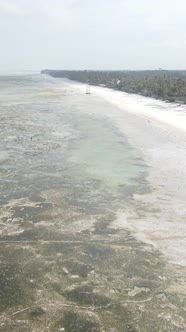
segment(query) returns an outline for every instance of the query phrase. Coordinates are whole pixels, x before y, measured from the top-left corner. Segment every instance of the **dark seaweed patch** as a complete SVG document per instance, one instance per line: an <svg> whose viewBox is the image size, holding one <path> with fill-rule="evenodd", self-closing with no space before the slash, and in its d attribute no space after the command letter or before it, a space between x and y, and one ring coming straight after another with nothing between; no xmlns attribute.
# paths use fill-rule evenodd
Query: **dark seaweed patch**
<svg viewBox="0 0 186 332"><path fill-rule="evenodd" d="M47 210L49 210L52 206L52 204L48 203L43 203L43 202L39 204L38 205L37 207L33 207L27 206L20 208L16 208L14 213L14 217L17 218L21 218L24 220L30 220L34 223L36 223L42 220L43 218L43 217L41 213Z"/></svg>
<svg viewBox="0 0 186 332"><path fill-rule="evenodd" d="M17 304L21 303L24 297L23 290L20 284L20 281L17 275L17 271L16 266L12 265L8 264L1 265L0 270L0 311L4 310L5 308L13 306Z"/></svg>
<svg viewBox="0 0 186 332"><path fill-rule="evenodd" d="M70 273L74 275L78 275L83 278L86 278L88 274L92 269L93 271L93 268L89 265L84 264L80 262L74 260L70 260L66 262L65 263L65 267L67 267L67 268Z"/></svg>
<svg viewBox="0 0 186 332"><path fill-rule="evenodd" d="M72 253L76 247L76 246L70 243L60 242L53 243L47 244L42 248L44 249L43 254L46 255L56 255L56 253L65 254L72 254Z"/></svg>
<svg viewBox="0 0 186 332"><path fill-rule="evenodd" d="M13 235L9 235L3 236L0 238L0 241L6 241L4 240L9 241L34 241L38 239L38 235L39 235L37 231L29 229L30 230L25 230L21 233Z"/></svg>
<svg viewBox="0 0 186 332"><path fill-rule="evenodd" d="M99 332L101 331L100 326L100 325L95 319L87 317L84 315L80 315L79 313L71 312L67 312L62 320L58 322L58 326L62 326L63 327L65 332Z"/></svg>
<svg viewBox="0 0 186 332"><path fill-rule="evenodd" d="M66 297L71 300L76 302L82 305L91 305L97 307L101 307L108 306L108 304L111 304L112 300L109 298L103 295L97 293L93 291L92 287L88 286L80 286L69 291L65 292Z"/></svg>
<svg viewBox="0 0 186 332"><path fill-rule="evenodd" d="M86 249L86 253L88 254L91 259L96 260L101 260L106 259L111 257L115 254L115 250L110 247L102 245L90 244L90 245L88 244Z"/></svg>
<svg viewBox="0 0 186 332"><path fill-rule="evenodd" d="M33 318L37 318L44 314L45 314L45 312L41 307L37 306L37 307L32 308L29 313L29 315Z"/></svg>

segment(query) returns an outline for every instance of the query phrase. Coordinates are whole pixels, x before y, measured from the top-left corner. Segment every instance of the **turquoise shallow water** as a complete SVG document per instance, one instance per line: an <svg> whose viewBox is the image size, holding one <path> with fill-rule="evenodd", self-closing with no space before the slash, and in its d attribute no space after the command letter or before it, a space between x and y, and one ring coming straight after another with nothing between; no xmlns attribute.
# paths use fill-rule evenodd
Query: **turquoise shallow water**
<svg viewBox="0 0 186 332"><path fill-rule="evenodd" d="M128 144L127 140L116 130L108 120L75 113L72 121L76 123L76 127L81 134L81 137L76 146L72 151L71 155L68 161L75 165L70 169L74 172L79 173L77 172L83 173L90 177L98 179L104 182L105 185L116 188L121 185L128 184L126 185L134 184L135 178L137 179L143 172L140 165L137 165L137 161L140 157L140 154Z"/></svg>

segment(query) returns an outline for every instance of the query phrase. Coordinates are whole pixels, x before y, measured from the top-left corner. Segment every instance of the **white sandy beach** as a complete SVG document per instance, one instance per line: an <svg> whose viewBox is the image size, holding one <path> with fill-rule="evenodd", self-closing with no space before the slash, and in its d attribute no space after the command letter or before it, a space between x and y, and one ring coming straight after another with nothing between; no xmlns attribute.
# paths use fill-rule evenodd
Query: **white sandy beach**
<svg viewBox="0 0 186 332"><path fill-rule="evenodd" d="M134 195L134 200L144 207L145 214L129 211L127 214L122 212L118 214L118 222L112 227L126 227L130 229L135 233L137 237L152 243L156 246L166 255L170 262L181 265L186 265L186 226L185 222L186 212L185 202L186 194L186 105L181 105L174 103L167 103L150 98L134 95L95 86L91 88L90 102L93 96L104 98L108 103L112 103L115 107L112 113L105 111L100 115L109 117L113 122L128 139L130 143L142 152L145 161L148 166L148 180L152 188L152 193L143 195ZM72 87L81 90L84 94L85 90L85 85L72 82ZM94 110L97 115L100 110Z"/></svg>

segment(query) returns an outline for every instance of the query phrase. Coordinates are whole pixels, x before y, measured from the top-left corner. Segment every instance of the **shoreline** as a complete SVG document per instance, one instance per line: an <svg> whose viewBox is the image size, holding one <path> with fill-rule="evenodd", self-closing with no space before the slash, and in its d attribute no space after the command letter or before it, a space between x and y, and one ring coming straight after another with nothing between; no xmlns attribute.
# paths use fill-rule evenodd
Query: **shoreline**
<svg viewBox="0 0 186 332"><path fill-rule="evenodd" d="M116 89L106 87L102 87L97 85L91 85L91 91L96 94L103 98L110 103L124 111L133 113L137 115L143 115L146 120L155 120L161 124L161 123L173 126L184 131L186 136L186 105L175 102L168 102L152 97L148 97L138 94L129 93L120 91ZM86 84L76 81L60 78L64 81L68 81L72 83L77 87L84 92L86 88Z"/></svg>
<svg viewBox="0 0 186 332"><path fill-rule="evenodd" d="M127 217L123 215L127 222L121 223L122 213L119 212L118 227L128 228L134 232L137 238L152 242L159 249L163 252L171 263L179 265L186 266L186 252L184 249L185 236L186 232L185 225L185 219L186 211L185 207L186 187L185 183L186 173L184 166L186 162L186 106L182 111L182 117L174 110L159 108L168 105L149 98L141 97L141 100L128 94L105 88L95 86L91 88L92 93L89 97L91 103L91 98L97 97L102 98L116 107L113 112L105 112L101 114L95 108L94 115L108 117L127 138L130 143L142 152L145 161L148 166L148 180L153 192L142 195L134 195L134 199L137 205L143 205L144 209L144 215L130 211ZM84 84L71 81L65 81L74 88L84 92L86 88ZM171 111L173 117L167 118ZM140 106L138 108L138 102L140 102ZM150 101L155 103L149 104ZM154 114L155 110L158 113Z"/></svg>

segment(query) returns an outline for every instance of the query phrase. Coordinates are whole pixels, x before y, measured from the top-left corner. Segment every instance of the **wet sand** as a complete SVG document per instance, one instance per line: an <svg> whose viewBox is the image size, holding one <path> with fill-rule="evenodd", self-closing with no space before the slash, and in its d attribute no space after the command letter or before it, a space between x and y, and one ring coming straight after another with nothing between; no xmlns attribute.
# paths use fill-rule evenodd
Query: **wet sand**
<svg viewBox="0 0 186 332"><path fill-rule="evenodd" d="M0 220L0 331L51 331L114 332L185 331L185 308L186 302L183 263L176 264L169 252L164 249L161 241L152 238L153 224L157 233L159 219L163 228L163 218L170 213L169 209L173 200L172 187L181 207L182 195L175 185L169 186L168 176L162 176L160 184L159 172L153 163L161 158L156 158L155 138L165 142L164 147L170 144L169 136L154 125L149 126L144 119L127 112L124 116L122 110L95 94L86 96L82 87L73 83L37 78L33 78L24 91L13 88L8 100L4 98L1 102L1 150L0 187L1 191ZM166 150L168 157L171 147L161 150L163 157ZM179 226L182 223L172 205ZM176 176L172 167L168 173ZM153 139L149 139L154 129Z"/></svg>

